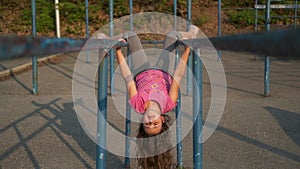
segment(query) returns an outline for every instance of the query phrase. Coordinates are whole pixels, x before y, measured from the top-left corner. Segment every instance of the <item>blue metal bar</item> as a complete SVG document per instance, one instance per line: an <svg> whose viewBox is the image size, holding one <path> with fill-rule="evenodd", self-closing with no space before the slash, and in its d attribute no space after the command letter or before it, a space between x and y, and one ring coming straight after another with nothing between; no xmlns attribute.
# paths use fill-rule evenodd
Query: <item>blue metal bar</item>
<svg viewBox="0 0 300 169"><path fill-rule="evenodd" d="M179 93L179 97L178 97L176 109L175 114L176 112L176 131L177 149L177 168L181 169L182 167L183 169L183 156L182 139L182 133L181 116L181 93ZM174 0L174 4L173 8L174 12L174 31L178 30L177 29L177 0ZM179 60L178 50L178 46L175 50L175 55L176 59L174 64L176 69L178 63L180 59Z"/></svg>
<svg viewBox="0 0 300 169"><path fill-rule="evenodd" d="M130 168L130 140L131 126L130 127L131 123L131 108L129 104L130 103L126 103L126 119L125 124L126 130L125 134L129 137L126 137L125 142L125 153L124 164L124 168ZM129 99L127 95L126 100L128 100Z"/></svg>
<svg viewBox="0 0 300 169"><path fill-rule="evenodd" d="M221 35L221 29L222 31L221 26L222 22L221 13L222 7L221 9L222 3L222 1L220 0L218 0L218 37L222 36ZM218 50L218 55L220 59L221 57L221 52L222 51Z"/></svg>
<svg viewBox="0 0 300 169"><path fill-rule="evenodd" d="M129 139L131 132L131 107L129 103L129 97L127 92L126 99L126 112L125 129L125 135L127 136L125 140L125 150L124 167L126 168L130 168L130 137ZM133 24L132 11L133 7L132 0L129 0L130 20L130 30L131 32L133 28ZM127 50L127 63L130 68L131 68L131 64L130 51L128 47Z"/></svg>
<svg viewBox="0 0 300 169"><path fill-rule="evenodd" d="M107 112L107 94L108 68L108 62L107 58L104 58L101 62L98 68L98 106L97 123L98 121L97 128L97 139L96 160L96 168L99 169L105 169L106 167L106 132ZM102 53L101 51L100 54Z"/></svg>
<svg viewBox="0 0 300 169"><path fill-rule="evenodd" d="M299 7L298 6L298 0L295 0L295 4L296 8L295 7L294 21L294 28L298 27L297 26L297 17L298 19L297 15Z"/></svg>
<svg viewBox="0 0 300 169"><path fill-rule="evenodd" d="M87 40L89 37L89 25L88 10L89 7L88 0L85 0L85 16L86 30L86 36ZM90 52L88 51L86 51L86 59L88 63L90 60Z"/></svg>
<svg viewBox="0 0 300 169"><path fill-rule="evenodd" d="M127 43L116 41L118 40L104 39L89 39L88 42L85 38L83 39L61 38L52 38L34 37L30 36L26 37L22 36L21 37L13 36L0 36L0 59L4 59L22 57L36 56L40 57L55 54L71 52L76 52L90 50L113 48L116 46L127 46Z"/></svg>
<svg viewBox="0 0 300 169"><path fill-rule="evenodd" d="M182 140L182 133L181 116L181 93L179 93L179 95L176 108L176 131L177 147L177 168L183 168L183 157L182 153L183 155Z"/></svg>
<svg viewBox="0 0 300 169"><path fill-rule="evenodd" d="M176 144L177 150L177 168L183 168L183 159L182 140L181 142L182 138L181 121L181 110L180 112L181 106L181 93L179 93L179 96L177 102L176 111L175 109L176 117L176 134L177 146ZM177 0L174 0L173 8L174 16L174 23L173 28L175 32L177 29ZM175 63L175 68L176 68L179 61L178 50L178 48L176 48L175 51L175 55L176 59L174 65Z"/></svg>
<svg viewBox="0 0 300 169"><path fill-rule="evenodd" d="M113 25L114 27L113 23L113 20L114 8L113 4L114 6L114 0L109 0L109 23L110 21L109 28L109 35L112 36L113 36L113 30L114 32Z"/></svg>
<svg viewBox="0 0 300 169"><path fill-rule="evenodd" d="M115 51L116 50L112 49L109 51L110 59L110 92L112 96L114 93L114 83L113 79L114 73L114 61ZM109 15L110 17L109 18L110 22L109 27L109 34L111 38L114 34L114 24L113 17L114 9L114 5L113 7L114 2L115 1L111 0L109 2L109 12L110 10Z"/></svg>
<svg viewBox="0 0 300 169"><path fill-rule="evenodd" d="M269 96L270 94L270 58L269 56L265 56L265 62L264 69L265 67L264 80L264 96ZM270 0L267 0L266 3L266 7L265 14L266 18L265 20L266 28L265 26L266 32L269 32L270 28Z"/></svg>
<svg viewBox="0 0 300 169"><path fill-rule="evenodd" d="M174 12L174 31L178 30L177 29L177 0L174 0L173 8Z"/></svg>
<svg viewBox="0 0 300 169"><path fill-rule="evenodd" d="M254 31L257 32L258 28L258 10L259 9L255 8L255 14L254 19L255 23L254 24ZM255 7L258 3L258 0L255 0ZM254 59L256 59L256 55L254 55Z"/></svg>
<svg viewBox="0 0 300 169"><path fill-rule="evenodd" d="M256 32L257 31L258 21L258 10L259 9L255 8L255 22L254 31ZM255 5L259 4L258 3L258 0L255 0Z"/></svg>
<svg viewBox="0 0 300 169"><path fill-rule="evenodd" d="M32 93L35 95L39 94L38 93L38 77L37 62L37 58L38 57L34 56L32 58L32 82L33 88ZM31 4L32 20L32 33L33 37L36 37L36 0L31 0Z"/></svg>
<svg viewBox="0 0 300 169"><path fill-rule="evenodd" d="M128 102L129 99L127 94L126 101L127 99L126 108L126 113L125 130L125 135L129 137L126 137L125 142L125 150L124 167L126 168L130 168L130 157L129 159L130 155L130 137L129 139L131 132L131 107Z"/></svg>
<svg viewBox="0 0 300 169"><path fill-rule="evenodd" d="M198 98L196 93L193 94L193 118L195 122L193 126L193 159L194 169L202 169L203 165L202 142L202 134L201 136L202 128L202 63L199 57L200 55L199 49L196 49L196 51L193 58L193 72L195 80L193 87L194 87L194 93L196 91L195 87L196 89L198 86ZM199 109L195 106L199 104Z"/></svg>
<svg viewBox="0 0 300 169"><path fill-rule="evenodd" d="M209 38L210 42L214 45L215 49L219 50L223 50L239 52L247 52L256 54L276 56L282 58L286 56L300 57L300 50L299 46L300 42L300 29L299 28L295 29L281 30L276 31L264 32L259 32L249 33L234 35L230 35L218 37ZM210 46L204 40L200 39L194 39L192 40L184 40L184 43L189 46L196 48L205 48Z"/></svg>
<svg viewBox="0 0 300 169"><path fill-rule="evenodd" d="M187 31L189 31L191 22L191 15L192 15L191 13L192 9L191 11L192 2L191 0L187 0ZM187 95L191 95L191 82L192 84L191 78L188 72L187 74ZM189 57L188 62L188 66L192 67L191 66L192 64L192 60L191 58L193 57Z"/></svg>
<svg viewBox="0 0 300 169"><path fill-rule="evenodd" d="M296 6L292 4L273 4L269 6L271 7L269 8L274 9L294 9L298 7L299 6ZM266 5L256 5L255 8L260 9L262 9L266 8Z"/></svg>
<svg viewBox="0 0 300 169"><path fill-rule="evenodd" d="M133 13L132 15L133 11L133 4L132 0L129 0L130 14L130 31L133 31Z"/></svg>
<svg viewBox="0 0 300 169"><path fill-rule="evenodd" d="M179 96L177 101L176 112L175 110L176 116L176 134L177 146L176 144L177 150L177 168L183 168L183 156L182 139L182 133L181 126L182 128L181 121L181 110L180 112L181 106L181 93L179 93ZM173 28L175 32L177 29L177 0L174 0L173 11L174 9L174 24ZM178 48L176 48L175 51L175 55L176 59L174 65L175 63L175 68L176 68L179 61L178 50Z"/></svg>
<svg viewBox="0 0 300 169"><path fill-rule="evenodd" d="M189 30L189 26L191 22L191 13L192 9L191 11L192 4L192 0L187 0L187 14L188 28Z"/></svg>
<svg viewBox="0 0 300 169"><path fill-rule="evenodd" d="M295 29L281 30L276 31L248 33L232 35L228 35L219 37L213 37L209 38L211 44L206 44L207 40L199 38L197 39L178 41L179 45L187 45L193 48L204 48L208 47L212 44L216 49L239 52L246 52L265 55L269 55L281 57L288 56L300 57L300 50L299 46L300 40L300 28ZM0 60L5 59L10 59L19 57L34 56L40 57L55 54L100 49L106 48L123 47L127 46L129 43L119 42L117 40L105 39L90 39L87 42L86 39L58 38L44 38L27 36L29 37L5 36L0 36ZM277 47L274 46L281 46Z"/></svg>
<svg viewBox="0 0 300 169"><path fill-rule="evenodd" d="M130 168L130 137L129 139L131 132L131 107L129 103L129 96L127 92L126 99L126 113L125 130L125 135L128 136L125 140L125 150L124 167L126 168ZM127 63L130 68L131 68L131 64L130 51L128 47L127 50Z"/></svg>

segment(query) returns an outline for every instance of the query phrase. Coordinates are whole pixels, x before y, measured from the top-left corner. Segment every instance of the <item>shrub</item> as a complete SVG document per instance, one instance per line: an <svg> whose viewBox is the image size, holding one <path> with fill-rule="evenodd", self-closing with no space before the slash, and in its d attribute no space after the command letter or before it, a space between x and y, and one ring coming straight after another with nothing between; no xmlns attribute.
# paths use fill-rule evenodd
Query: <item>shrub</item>
<svg viewBox="0 0 300 169"><path fill-rule="evenodd" d="M255 15L254 10L244 10L240 11L229 11L227 15L228 15L228 21L233 24L238 28L245 27L252 25L254 25L255 22L254 17Z"/></svg>
<svg viewBox="0 0 300 169"><path fill-rule="evenodd" d="M51 31L55 29L55 20L54 22L55 11L53 2L45 0L40 0L36 2L36 28L37 32L44 32ZM31 7L22 10L22 23L20 24L27 25L31 25L32 21Z"/></svg>
<svg viewBox="0 0 300 169"><path fill-rule="evenodd" d="M77 3L71 2L65 2L63 1L59 3L60 15L62 19L66 21L66 23L72 23L77 22L84 21L85 17L85 6L84 2Z"/></svg>
<svg viewBox="0 0 300 169"><path fill-rule="evenodd" d="M198 26L201 26L206 23L208 19L207 16L202 16L200 17L194 18L192 19L192 23Z"/></svg>

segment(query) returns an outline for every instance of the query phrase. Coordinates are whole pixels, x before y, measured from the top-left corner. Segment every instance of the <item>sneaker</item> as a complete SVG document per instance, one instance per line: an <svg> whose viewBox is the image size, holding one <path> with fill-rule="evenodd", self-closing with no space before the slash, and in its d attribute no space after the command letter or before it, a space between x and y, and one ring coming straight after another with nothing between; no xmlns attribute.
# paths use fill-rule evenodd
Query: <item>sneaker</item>
<svg viewBox="0 0 300 169"><path fill-rule="evenodd" d="M111 38L103 33L100 33L96 35L96 38L99 39L109 39Z"/></svg>

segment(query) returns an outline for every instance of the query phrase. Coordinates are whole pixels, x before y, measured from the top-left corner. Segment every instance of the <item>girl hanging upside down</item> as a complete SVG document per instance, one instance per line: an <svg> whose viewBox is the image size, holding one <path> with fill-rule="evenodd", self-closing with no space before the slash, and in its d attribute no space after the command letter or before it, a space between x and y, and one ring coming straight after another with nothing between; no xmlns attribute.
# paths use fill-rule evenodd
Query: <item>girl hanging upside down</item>
<svg viewBox="0 0 300 169"><path fill-rule="evenodd" d="M163 49L155 67L151 67L148 58L143 49L139 38L135 33L131 32L125 33L120 41L128 41L131 58L131 65L134 67L132 73L119 46L116 50L116 54L121 73L126 83L129 96L129 103L136 112L143 115L143 119L138 132L137 138L149 138L162 133L168 129L167 123L170 118L165 114L176 107L179 94L180 84L185 73L189 56L190 50L189 46L185 46L180 59L175 69L175 56L173 53L177 45L178 40L195 38L198 31L198 27L191 25L189 32L171 32L166 36ZM151 168L156 169L165 168L167 169L172 167L172 157L169 151L155 156L138 158L138 166L139 166L145 169ZM147 149L145 146L142 139L137 143L139 151L139 156L146 153L142 151L147 151L155 149L159 149L159 147L168 146L172 145L167 143L168 138L163 141L153 141L153 145L147 145Z"/></svg>
<svg viewBox="0 0 300 169"><path fill-rule="evenodd" d="M116 54L121 73L126 83L129 96L129 102L132 107L138 113L143 114L143 125L145 132L149 135L155 135L161 132L162 125L165 120L163 115L172 110L176 105L179 93L180 83L185 73L187 63L190 51L190 48L186 45L180 60L172 76L167 72L173 72L175 63L175 57L169 55L176 49L176 41L189 38L195 38L198 28L192 25L190 32L171 32L166 37L163 50L160 57L157 62L155 67L151 67L148 58L143 50L139 37L133 33L127 33L123 40L129 42L129 49L131 53L131 59L133 68L133 72L131 72L129 67L121 50L122 49L117 47Z"/></svg>

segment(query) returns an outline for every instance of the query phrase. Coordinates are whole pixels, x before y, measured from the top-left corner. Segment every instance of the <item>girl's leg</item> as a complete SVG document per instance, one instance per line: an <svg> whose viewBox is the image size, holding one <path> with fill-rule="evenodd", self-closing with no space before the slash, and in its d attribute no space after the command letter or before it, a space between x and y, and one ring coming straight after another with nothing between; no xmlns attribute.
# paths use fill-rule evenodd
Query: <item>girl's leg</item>
<svg viewBox="0 0 300 169"><path fill-rule="evenodd" d="M175 54L176 42L181 36L179 32L177 32L173 31L166 35L164 44L163 49L156 63L156 67L157 67L167 72L172 73L173 73L175 64L175 58L176 60Z"/></svg>
<svg viewBox="0 0 300 169"><path fill-rule="evenodd" d="M150 68L150 64L147 56L146 55L139 38L136 34L132 32L127 32L123 37L125 40L126 38L129 44L129 47L131 59L132 66L133 70L133 74L134 76L140 72L146 69L148 69Z"/></svg>
<svg viewBox="0 0 300 169"><path fill-rule="evenodd" d="M161 53L160 57L157 62L156 65L157 67L162 69L170 73L174 72L175 66L175 50L177 46L176 44L177 40L187 39L191 39L196 38L196 36L199 30L197 26L191 25L190 30L189 32L179 32L173 31L168 34L165 39L163 50Z"/></svg>
<svg viewBox="0 0 300 169"><path fill-rule="evenodd" d="M142 45L138 36L133 32L126 32L126 33L113 36L113 37L106 36L105 34L101 33L100 32L97 36L97 38L102 39L106 39L104 38L117 40L120 39L125 39L129 43L128 47L130 52L132 72L134 76L140 72L146 69L148 69L150 68L150 64L148 58L145 53L143 49Z"/></svg>

